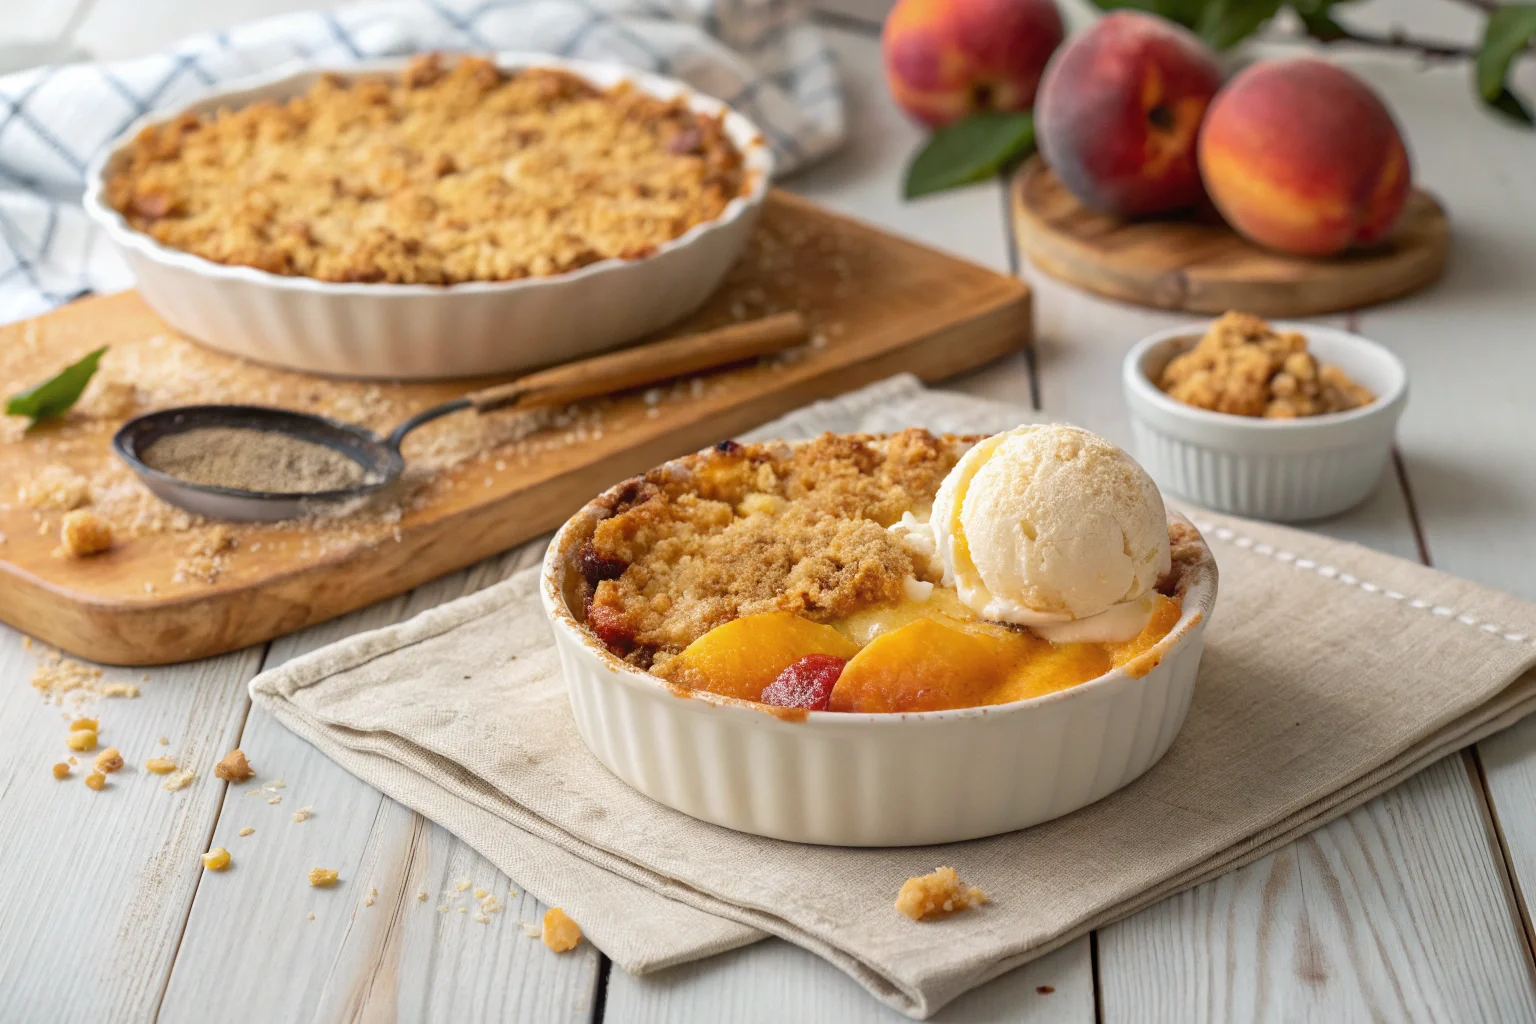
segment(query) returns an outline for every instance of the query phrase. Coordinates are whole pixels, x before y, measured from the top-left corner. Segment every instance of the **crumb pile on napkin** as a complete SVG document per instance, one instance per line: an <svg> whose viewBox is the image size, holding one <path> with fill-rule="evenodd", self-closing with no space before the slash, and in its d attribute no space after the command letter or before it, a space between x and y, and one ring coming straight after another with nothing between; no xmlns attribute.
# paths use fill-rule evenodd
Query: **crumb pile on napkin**
<svg viewBox="0 0 1536 1024"><path fill-rule="evenodd" d="M1191 511L1217 557L1222 583L1187 724L1164 759L1133 785L1075 814L1022 832L943 847L861 850L805 846L745 835L692 819L643 798L608 773L584 748L570 715L533 569L393 627L355 636L255 678L250 687L256 702L356 775L453 831L540 899L566 908L603 952L631 972L652 971L777 934L828 959L898 1011L924 1018L965 991L1094 929L1260 856L1364 802L1436 760L1536 710L1536 606L1371 550L1288 529ZM758 437L805 437L823 431L886 431L916 424L949 431L996 431L1031 417L1012 407L925 389L904 376L801 411L755 432ZM939 864L951 865L988 894L985 907L937 923L914 923L892 908L901 883Z"/></svg>

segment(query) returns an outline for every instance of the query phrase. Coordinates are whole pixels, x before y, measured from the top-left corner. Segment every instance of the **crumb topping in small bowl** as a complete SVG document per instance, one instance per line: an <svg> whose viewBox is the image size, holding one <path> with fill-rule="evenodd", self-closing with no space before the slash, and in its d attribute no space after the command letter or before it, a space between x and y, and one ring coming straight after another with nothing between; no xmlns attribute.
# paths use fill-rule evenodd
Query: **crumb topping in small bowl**
<svg viewBox="0 0 1536 1024"><path fill-rule="evenodd" d="M1321 363L1308 351L1306 337L1297 331L1277 331L1258 316L1230 311L1214 322L1194 347L1169 361L1154 381L1161 390L1186 405L1217 412L1275 419L1290 419L1345 411L1373 403L1377 398L1338 367Z"/></svg>

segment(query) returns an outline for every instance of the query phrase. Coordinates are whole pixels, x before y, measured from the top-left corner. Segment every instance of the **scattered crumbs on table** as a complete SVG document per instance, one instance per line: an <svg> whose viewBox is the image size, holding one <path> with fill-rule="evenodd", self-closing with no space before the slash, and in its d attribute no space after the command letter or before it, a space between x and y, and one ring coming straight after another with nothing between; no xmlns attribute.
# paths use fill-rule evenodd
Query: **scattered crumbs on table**
<svg viewBox="0 0 1536 1024"><path fill-rule="evenodd" d="M439 913L443 913L445 914L449 912L451 908L448 904L440 904L437 909Z"/></svg>
<svg viewBox="0 0 1536 1024"><path fill-rule="evenodd" d="M170 741L167 737L161 736L157 738L157 744L161 746L168 746ZM147 673L145 678L148 678Z"/></svg>
<svg viewBox="0 0 1536 1024"><path fill-rule="evenodd" d="M456 891L461 892L469 890L473 884L471 880L467 878L461 878L456 882L455 887Z"/></svg>
<svg viewBox="0 0 1536 1024"><path fill-rule="evenodd" d="M171 757L155 757L148 759L145 763L145 769L154 774L165 775L174 772L177 766L175 759Z"/></svg>
<svg viewBox="0 0 1536 1024"><path fill-rule="evenodd" d="M87 787L95 791L101 791L105 786L106 781L104 773L94 771L85 777L85 783Z"/></svg>
<svg viewBox="0 0 1536 1024"><path fill-rule="evenodd" d="M315 915L313 911L310 911L307 916L307 920L311 921L315 921Z"/></svg>
<svg viewBox="0 0 1536 1024"><path fill-rule="evenodd" d="M307 877L311 887L328 887L333 885L338 881L339 875L338 870L316 867L309 872Z"/></svg>
<svg viewBox="0 0 1536 1024"><path fill-rule="evenodd" d="M311 807L303 807L296 811L292 815L292 821L296 823L301 823L309 819L313 815L313 811Z"/></svg>
<svg viewBox="0 0 1536 1024"><path fill-rule="evenodd" d="M461 914L467 914L467 907L463 906L458 907L458 912Z"/></svg>
<svg viewBox="0 0 1536 1024"><path fill-rule="evenodd" d="M264 784L258 788L247 790L247 795L255 795L263 797L269 805L274 805L282 802L282 796L279 791L285 788L286 784L283 780L279 779Z"/></svg>
<svg viewBox="0 0 1536 1024"><path fill-rule="evenodd" d="M524 931L525 935L531 938L539 938L542 934L542 927L538 924L525 921L520 919L519 923Z"/></svg>
<svg viewBox="0 0 1536 1024"><path fill-rule="evenodd" d="M178 791L187 787L194 779L196 775L195 770L186 769L174 772L168 776L162 786L165 791Z"/></svg>
<svg viewBox="0 0 1536 1024"><path fill-rule="evenodd" d="M237 834L241 837L245 837L254 833L255 829L249 826L240 828Z"/></svg>
<svg viewBox="0 0 1536 1024"><path fill-rule="evenodd" d="M46 702L62 706L77 706L104 697L138 697L140 692L137 685L103 680L103 669L64 657L60 651L49 649L41 655L31 677L31 684L42 696Z"/></svg>
<svg viewBox="0 0 1536 1024"><path fill-rule="evenodd" d="M1037 994L1045 995L1054 993L1055 991L1054 987L1049 985L1041 985L1036 988Z"/></svg>
<svg viewBox="0 0 1536 1024"><path fill-rule="evenodd" d="M416 897L418 901L425 902L428 898L429 894L426 890L419 890Z"/></svg>
<svg viewBox="0 0 1536 1024"><path fill-rule="evenodd" d="M473 893L474 897L478 900L484 899L488 894L487 890L480 888L476 888Z"/></svg>
<svg viewBox="0 0 1536 1024"><path fill-rule="evenodd" d="M215 776L224 781L237 783L244 782L253 777L256 773L242 750L237 748L231 751L216 764L214 771Z"/></svg>
<svg viewBox="0 0 1536 1024"><path fill-rule="evenodd" d="M64 762L60 762L53 765L52 770L53 777L56 779L62 779L68 776L71 770L70 765Z"/></svg>

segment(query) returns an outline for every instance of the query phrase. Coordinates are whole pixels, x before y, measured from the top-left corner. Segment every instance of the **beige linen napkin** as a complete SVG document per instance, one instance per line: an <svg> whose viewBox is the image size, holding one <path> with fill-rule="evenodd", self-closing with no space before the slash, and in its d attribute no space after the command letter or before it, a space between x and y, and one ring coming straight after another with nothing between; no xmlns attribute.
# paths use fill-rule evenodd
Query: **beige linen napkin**
<svg viewBox="0 0 1536 1024"><path fill-rule="evenodd" d="M1140 780L1089 808L1023 832L942 847L864 850L803 846L750 836L696 821L639 796L597 764L576 736L532 570L400 625L347 639L254 679L254 699L353 773L455 832L542 900L565 906L599 948L630 972L644 972L723 951L773 933L811 950L850 974L884 1002L911 1016L924 1018L966 990L1166 896L1254 859L1356 806L1437 759L1536 710L1536 606L1368 549L1281 527L1194 513L1220 563L1220 591L1188 720L1166 757ZM821 430L885 430L916 423L949 430L995 430L1031 417L1011 407L925 390L912 378L897 378L772 423L761 435L801 436ZM988 893L989 905L936 923L911 923L892 908L901 881L947 863Z"/></svg>

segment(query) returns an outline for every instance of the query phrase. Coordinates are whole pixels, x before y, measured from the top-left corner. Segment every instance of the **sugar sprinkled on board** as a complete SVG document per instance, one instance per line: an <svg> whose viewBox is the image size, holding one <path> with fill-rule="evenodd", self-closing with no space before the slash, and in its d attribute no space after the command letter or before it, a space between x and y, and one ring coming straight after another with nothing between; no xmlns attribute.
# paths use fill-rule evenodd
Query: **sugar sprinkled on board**
<svg viewBox="0 0 1536 1024"><path fill-rule="evenodd" d="M231 402L272 405L325 415L384 432L440 395L424 395L420 387L390 383L324 380L230 358L167 333L145 332L142 336L114 339L82 401L44 431L26 432L21 417L0 417L0 518L16 540L16 511L36 514L43 534L57 530L60 508L39 509L19 494L26 479L49 467L43 484L27 484L27 495L53 507L83 500L125 542L164 535L200 538L220 526L158 501L119 460L104 456L103 442L125 417L177 405ZM408 472L397 487L369 501L310 510L299 520L276 524L240 524L226 529L237 543L226 549L181 554L162 579L141 580L145 593L178 595L221 583L247 555L260 551L277 560L319 560L398 540L407 515L456 494L478 491L489 468L512 475L560 462L573 450L644 424L673 405L718 399L743 387L753 376L785 372L776 360L763 360L729 375L706 375L619 399L600 399L564 407L445 418L412 434L407 443ZM858 230L786 207L769 209L711 304L686 329L700 330L787 310L799 310L813 332L804 358L836 344L852 327L843 321L844 297L858 289L872 243ZM97 339L64 342L45 330L46 319L8 328L9 344L0 344L0 384L6 393L23 389L87 350ZM6 473L14 464L27 472Z"/></svg>

